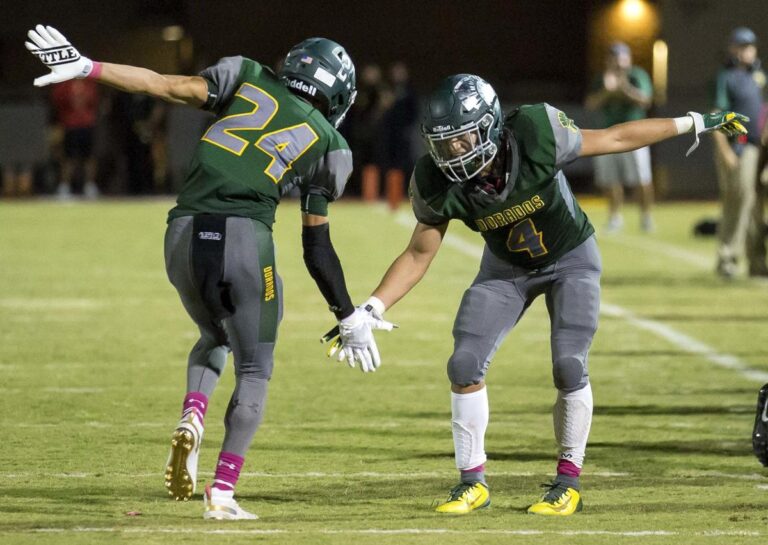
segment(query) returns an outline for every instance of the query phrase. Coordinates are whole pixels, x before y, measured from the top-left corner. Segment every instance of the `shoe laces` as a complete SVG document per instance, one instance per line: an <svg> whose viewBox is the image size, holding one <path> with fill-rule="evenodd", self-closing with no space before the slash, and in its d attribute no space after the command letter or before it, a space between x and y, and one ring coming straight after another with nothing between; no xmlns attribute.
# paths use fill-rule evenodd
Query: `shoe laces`
<svg viewBox="0 0 768 545"><path fill-rule="evenodd" d="M553 503L561 499L562 497L567 491L569 487L565 483L555 481L551 483L543 483L539 486L549 489L544 493L543 501Z"/></svg>
<svg viewBox="0 0 768 545"><path fill-rule="evenodd" d="M455 501L461 498L466 492L477 484L479 483L475 482L469 483L465 482L460 482L459 484L452 488L450 492L449 501Z"/></svg>

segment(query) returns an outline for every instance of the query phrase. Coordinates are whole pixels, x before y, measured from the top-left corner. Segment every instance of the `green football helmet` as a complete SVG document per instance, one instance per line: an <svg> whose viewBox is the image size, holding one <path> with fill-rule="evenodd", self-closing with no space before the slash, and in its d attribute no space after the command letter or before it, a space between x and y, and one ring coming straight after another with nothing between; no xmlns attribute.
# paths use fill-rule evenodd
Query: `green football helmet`
<svg viewBox="0 0 768 545"><path fill-rule="evenodd" d="M450 181L458 183L464 182L474 177L493 161L497 154L500 146L503 115L498 98L491 85L478 76L467 74L457 74L444 79L427 100L421 131L432 159Z"/></svg>
<svg viewBox="0 0 768 545"><path fill-rule="evenodd" d="M309 38L294 46L286 56L279 74L292 92L314 103L319 103L324 110L324 115L337 129L356 97L356 80L354 64L344 48L336 42L323 38Z"/></svg>

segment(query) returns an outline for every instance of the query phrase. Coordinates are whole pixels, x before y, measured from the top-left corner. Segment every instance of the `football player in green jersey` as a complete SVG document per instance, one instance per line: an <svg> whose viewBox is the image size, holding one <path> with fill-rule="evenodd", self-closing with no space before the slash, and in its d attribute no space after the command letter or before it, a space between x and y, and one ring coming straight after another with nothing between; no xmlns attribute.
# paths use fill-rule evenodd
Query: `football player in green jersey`
<svg viewBox="0 0 768 545"><path fill-rule="evenodd" d="M350 302L341 265L329 237L328 204L340 196L352 170L351 152L337 129L355 98L355 70L351 59L341 45L323 38L306 39L290 50L279 73L243 56L225 58L195 76L162 75L140 67L95 62L83 56L55 28L39 25L29 32L26 47L52 71L34 81L37 87L84 76L126 92L147 94L173 103L189 105L213 112L217 116L200 140L176 206L170 211L165 239L166 270L186 310L201 332L188 358L187 391L181 419L173 434L171 451L166 465L165 484L172 498L187 500L195 492L198 456L208 402L231 350L234 354L236 385L225 416L225 433L212 488L206 486L204 518L233 520L257 518L240 507L233 496L244 458L263 415L278 326L282 312L282 284L276 268L272 232L276 208L282 196L297 186L301 194L302 238L305 264L338 320L347 362L359 362L363 371L373 371L381 363L371 329L392 327Z"/></svg>
<svg viewBox="0 0 768 545"><path fill-rule="evenodd" d="M564 113L547 104L524 105L503 118L497 95L489 84L475 75L460 74L445 79L428 99L421 131L430 152L418 161L410 181L410 195L417 223L406 250L393 262L369 300L376 318L399 300L422 278L439 248L451 220L459 220L486 240L478 275L463 296L453 327L454 351L447 364L451 388L452 424L456 463L461 480L436 511L462 515L491 504L486 482L484 436L490 415L484 377L493 356L502 341L537 296L544 295L551 322L551 345L554 382L557 394L553 412L555 435L559 448L556 476L541 501L532 504L527 512L545 515L570 515L582 508L579 481L592 414L592 397L587 368L588 350L597 327L600 292L601 261L592 226L572 193L561 167L578 157L625 152L693 131L697 142L700 133L716 130L743 134L745 117L729 112L703 115L693 112L678 119L643 119L600 130L581 130Z"/></svg>

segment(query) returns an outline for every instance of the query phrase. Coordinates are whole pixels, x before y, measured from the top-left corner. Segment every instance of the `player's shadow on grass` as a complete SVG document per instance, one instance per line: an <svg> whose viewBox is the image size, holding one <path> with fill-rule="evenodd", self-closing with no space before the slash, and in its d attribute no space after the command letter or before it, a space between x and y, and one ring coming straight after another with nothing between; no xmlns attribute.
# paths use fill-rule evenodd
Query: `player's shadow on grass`
<svg viewBox="0 0 768 545"><path fill-rule="evenodd" d="M659 286L670 287L679 286L690 288L692 284L697 287L704 288L710 287L713 289L721 288L724 282L713 274L668 275L646 274L641 275L619 274L613 274L604 274L601 278L601 285L613 287L638 287Z"/></svg>
<svg viewBox="0 0 768 545"><path fill-rule="evenodd" d="M680 350L594 350L594 349L590 351L590 358L599 357L613 357L617 358L632 357L644 358L667 357L699 357L701 356Z"/></svg>
<svg viewBox="0 0 768 545"><path fill-rule="evenodd" d="M487 456L490 460L499 461L525 462L532 461L550 461L554 458L552 451L543 451L539 452L531 451L510 451L506 452L487 452ZM454 460L454 452L425 452L423 453L411 453L401 459L410 459L414 458L421 459L437 459Z"/></svg>
<svg viewBox="0 0 768 545"><path fill-rule="evenodd" d="M667 313L665 314L643 314L644 318L661 321L670 322L714 322L723 323L734 322L747 323L751 322L760 323L768 323L768 315L747 315L725 314L713 314L709 315L701 314L673 314ZM767 352L761 352L764 354Z"/></svg>
<svg viewBox="0 0 768 545"><path fill-rule="evenodd" d="M748 441L724 444L710 441L684 441L677 440L673 441L646 442L628 441L613 442L601 441L590 441L587 446L591 450L611 449L611 456L621 456L628 459L640 452L679 454L691 454L741 457L751 453L751 446ZM603 451L600 456L606 456ZM629 453L624 455L619 453Z"/></svg>
<svg viewBox="0 0 768 545"><path fill-rule="evenodd" d="M598 405L594 407L593 415L598 416L627 416L650 415L696 415L749 414L754 412L754 407L751 405L718 406L704 405L689 406L647 405Z"/></svg>
<svg viewBox="0 0 768 545"><path fill-rule="evenodd" d="M607 357L618 358L633 357L649 359L659 357L690 358L701 358L700 354L693 353L681 350L606 350L594 349L590 351L590 358L599 357ZM768 350L757 351L753 350L745 351L729 350L729 354L745 358L750 358L756 360L768 360Z"/></svg>

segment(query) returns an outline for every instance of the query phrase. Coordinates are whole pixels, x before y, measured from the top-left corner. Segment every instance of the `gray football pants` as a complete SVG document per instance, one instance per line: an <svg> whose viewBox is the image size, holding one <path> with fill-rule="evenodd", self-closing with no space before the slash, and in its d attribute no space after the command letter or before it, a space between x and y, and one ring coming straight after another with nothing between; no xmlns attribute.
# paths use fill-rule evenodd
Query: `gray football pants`
<svg viewBox="0 0 768 545"><path fill-rule="evenodd" d="M231 350L234 356L236 383L225 417L225 436L222 450L244 456L262 419L266 401L267 387L273 368L273 355L278 325L282 315L282 284L275 268L274 248L271 231L262 223L245 218L231 217L220 220L226 223L224 230L197 226L191 216L174 219L169 223L165 238L165 258L168 277L178 292L183 306L200 330L200 337L189 354L187 372L187 391L200 391L210 398L226 362L227 353ZM212 253L201 245L205 242L219 243L219 250Z"/></svg>
<svg viewBox="0 0 768 545"><path fill-rule="evenodd" d="M483 381L491 360L506 335L515 325L536 297L544 293L551 324L551 349L555 387L565 393L579 390L588 384L588 351L597 328L600 292L601 258L593 236L551 265L537 270L529 270L511 265L494 256L486 245L478 275L464 295L453 326L454 351L448 362L448 375L452 383L463 387Z"/></svg>

